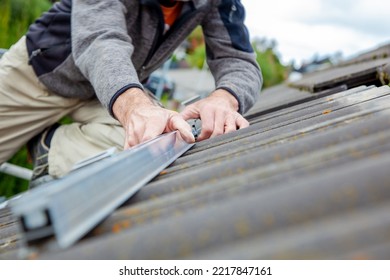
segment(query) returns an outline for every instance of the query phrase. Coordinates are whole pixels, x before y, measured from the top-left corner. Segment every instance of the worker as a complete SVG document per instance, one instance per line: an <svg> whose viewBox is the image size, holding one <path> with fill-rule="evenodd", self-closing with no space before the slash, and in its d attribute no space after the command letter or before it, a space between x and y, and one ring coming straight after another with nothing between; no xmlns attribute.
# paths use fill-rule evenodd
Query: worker
<svg viewBox="0 0 390 280"><path fill-rule="evenodd" d="M244 24L245 10L240 0L88 0L63 0L54 4L51 9L34 22L23 37L5 53L0 62L0 163L5 162L27 142L34 165L31 187L67 174L75 163L113 146L119 149L127 149L166 132L177 130L182 138L190 143L195 141L187 120L197 118L202 119L202 130L199 141L247 127L248 123L242 115L253 105L259 94L262 83L262 76ZM143 82L171 56L173 52L199 24L203 29L207 53L207 62L215 81L215 90L207 97L188 106L180 113L162 108L143 86ZM59 126L58 121L67 115L74 121L70 124Z"/></svg>

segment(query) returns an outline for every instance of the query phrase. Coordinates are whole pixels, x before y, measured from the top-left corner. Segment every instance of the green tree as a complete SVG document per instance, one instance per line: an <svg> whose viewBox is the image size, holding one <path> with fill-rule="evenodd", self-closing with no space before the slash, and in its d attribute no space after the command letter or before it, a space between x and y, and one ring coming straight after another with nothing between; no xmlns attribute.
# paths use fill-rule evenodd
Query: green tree
<svg viewBox="0 0 390 280"><path fill-rule="evenodd" d="M22 36L26 33L28 27L34 20L40 16L42 12L46 11L50 8L51 4L49 0L0 0L0 48L8 48L18 40ZM11 176L0 173L0 196L10 197L27 189L28 183L27 181ZM27 160L27 151L24 146L9 162L21 166L31 168L31 164Z"/></svg>
<svg viewBox="0 0 390 280"><path fill-rule="evenodd" d="M0 0L0 48L9 48L13 44L26 32L28 27L42 12L47 10L50 8L51 4L49 0Z"/></svg>
<svg viewBox="0 0 390 280"><path fill-rule="evenodd" d="M271 87L272 86L281 83L286 79L288 72L289 67L284 66L280 61L278 56L275 50L276 48L276 43L274 40L260 39L255 39L252 44L257 56L257 61L261 68L264 80L263 88ZM206 54L204 42L200 28L198 28L189 36L188 40L189 44L188 53L186 60L191 67L202 69Z"/></svg>
<svg viewBox="0 0 390 280"><path fill-rule="evenodd" d="M186 58L185 58L189 66L195 68L202 69L205 61L206 53L205 48L205 44L202 29L199 25L188 37L187 40L187 51L186 49L187 54Z"/></svg>
<svg viewBox="0 0 390 280"><path fill-rule="evenodd" d="M281 83L287 78L288 72L289 67L284 66L281 62L275 50L277 45L276 41L273 40L261 39L256 38L253 42L253 47L257 55L257 61L261 68L263 76L264 81L263 88L270 87Z"/></svg>

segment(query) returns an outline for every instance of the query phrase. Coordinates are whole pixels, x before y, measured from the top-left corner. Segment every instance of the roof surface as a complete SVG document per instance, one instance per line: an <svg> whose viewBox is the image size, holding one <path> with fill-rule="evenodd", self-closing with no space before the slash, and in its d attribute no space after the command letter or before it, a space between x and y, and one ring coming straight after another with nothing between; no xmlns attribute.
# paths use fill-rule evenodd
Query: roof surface
<svg viewBox="0 0 390 280"><path fill-rule="evenodd" d="M385 80L390 59L382 58L334 68L310 74L292 84L285 84L263 91L260 100L246 115L251 127L198 143L75 245L65 250L60 249L52 238L33 246L27 246L21 238L17 224L6 208L0 211L0 258L82 259L386 259L390 257L390 141L390 87L381 85Z"/></svg>

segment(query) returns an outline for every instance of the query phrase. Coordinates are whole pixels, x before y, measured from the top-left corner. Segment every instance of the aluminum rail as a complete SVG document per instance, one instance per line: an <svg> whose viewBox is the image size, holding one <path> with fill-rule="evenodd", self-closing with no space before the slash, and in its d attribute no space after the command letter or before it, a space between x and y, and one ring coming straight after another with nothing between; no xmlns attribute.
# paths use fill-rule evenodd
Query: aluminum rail
<svg viewBox="0 0 390 280"><path fill-rule="evenodd" d="M20 220L25 237L28 242L54 235L60 247L65 248L70 246L87 233L100 222L176 159L194 145L186 143L177 131L160 136L136 147L116 154L110 157L77 169L61 179L49 182L27 192L23 195L15 199L11 199L9 203L11 210ZM195 136L200 130L195 122L193 126L193 132Z"/></svg>
<svg viewBox="0 0 390 280"><path fill-rule="evenodd" d="M9 163L6 162L0 165L0 172L2 172L6 174L21 178L26 180L30 180L32 176L32 170L22 167Z"/></svg>

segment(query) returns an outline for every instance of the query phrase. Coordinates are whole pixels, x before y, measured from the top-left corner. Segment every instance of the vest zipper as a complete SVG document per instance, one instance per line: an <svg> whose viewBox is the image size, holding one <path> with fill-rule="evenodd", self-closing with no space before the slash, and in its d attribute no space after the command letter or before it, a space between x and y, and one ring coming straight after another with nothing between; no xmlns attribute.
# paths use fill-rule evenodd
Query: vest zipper
<svg viewBox="0 0 390 280"><path fill-rule="evenodd" d="M48 51L56 48L61 47L70 43L70 40L66 40L65 42L57 44L51 45L53 46L39 48L32 51L29 57L28 62L31 65L33 59L38 56L43 54Z"/></svg>

